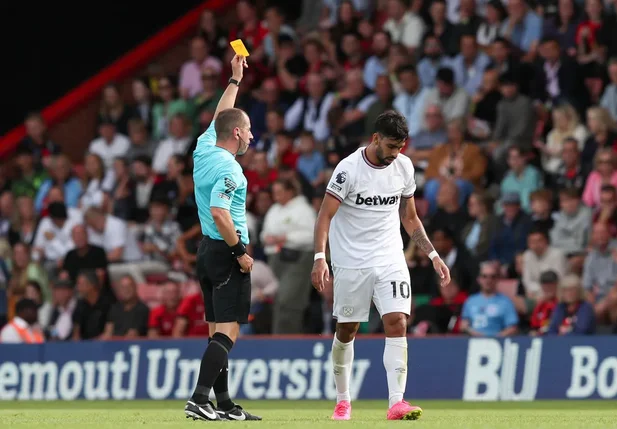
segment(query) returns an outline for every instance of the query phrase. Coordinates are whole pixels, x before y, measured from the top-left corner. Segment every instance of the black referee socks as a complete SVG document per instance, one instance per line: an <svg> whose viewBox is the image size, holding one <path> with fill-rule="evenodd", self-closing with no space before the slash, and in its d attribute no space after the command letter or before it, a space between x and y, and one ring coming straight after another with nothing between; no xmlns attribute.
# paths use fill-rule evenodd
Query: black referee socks
<svg viewBox="0 0 617 429"><path fill-rule="evenodd" d="M233 405L229 397L227 385L228 365L228 354L233 346L233 342L227 335L220 333L215 333L209 341L209 344L202 358L197 386L192 397L192 401L198 404L205 404L208 402L210 393L213 387L217 398L217 405L224 410L232 409Z"/></svg>
<svg viewBox="0 0 617 429"><path fill-rule="evenodd" d="M226 360L225 364L216 380L215 381L213 387L214 392L216 396L217 403L217 407L224 411L228 411L232 409L235 404L231 401L228 390L228 360ZM208 340L209 344L212 340L211 336ZM225 336L227 339L229 338Z"/></svg>

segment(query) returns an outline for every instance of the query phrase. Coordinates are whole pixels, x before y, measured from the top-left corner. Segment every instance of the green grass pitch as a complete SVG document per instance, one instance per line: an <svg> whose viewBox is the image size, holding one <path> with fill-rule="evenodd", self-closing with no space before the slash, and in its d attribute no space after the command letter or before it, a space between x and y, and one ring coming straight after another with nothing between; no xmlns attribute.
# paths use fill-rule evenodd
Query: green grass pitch
<svg viewBox="0 0 617 429"><path fill-rule="evenodd" d="M204 426L232 426L242 428L250 427L295 429L300 428L364 428L377 429L408 426L420 429L457 429L461 428L512 429L541 429L545 428L574 429L604 429L617 428L617 403L613 401L554 401L475 403L456 401L422 401L417 403L425 410L422 418L416 421L392 422L385 420L387 402L383 401L354 401L351 422L337 422L329 420L334 403L323 401L242 401L242 405L248 410L264 417L263 422L205 422L186 419L183 413L183 402L174 401L70 402L40 402L36 401L16 402L0 402L0 428L15 429L37 429L50 428L73 429L108 428L112 429L163 428L196 428Z"/></svg>

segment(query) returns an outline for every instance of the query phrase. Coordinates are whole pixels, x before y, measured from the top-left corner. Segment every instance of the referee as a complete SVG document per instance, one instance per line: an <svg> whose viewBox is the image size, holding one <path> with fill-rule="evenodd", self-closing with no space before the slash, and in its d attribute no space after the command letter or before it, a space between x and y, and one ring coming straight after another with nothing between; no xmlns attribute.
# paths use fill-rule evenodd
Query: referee
<svg viewBox="0 0 617 429"><path fill-rule="evenodd" d="M250 272L253 266L253 260L246 252L245 246L249 241L245 208L246 204L247 181L235 157L246 152L252 138L250 119L244 111L233 107L243 75L243 68L248 67L244 57L236 55L231 62L232 77L218 104L212 123L205 133L199 137L194 153L194 188L203 237L197 253L197 274L202 290L211 338L202 359L196 389L184 408L187 418L206 420L261 420L261 417L251 415L233 402L228 394L228 354L237 338L240 324L248 323L251 293ZM217 408L208 400L213 389L216 396Z"/></svg>

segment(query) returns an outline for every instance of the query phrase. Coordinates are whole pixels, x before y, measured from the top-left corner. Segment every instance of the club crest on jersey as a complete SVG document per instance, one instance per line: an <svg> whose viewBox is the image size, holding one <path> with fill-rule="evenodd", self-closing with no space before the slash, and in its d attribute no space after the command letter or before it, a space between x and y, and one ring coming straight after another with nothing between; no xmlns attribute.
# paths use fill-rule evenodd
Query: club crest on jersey
<svg viewBox="0 0 617 429"><path fill-rule="evenodd" d="M375 206L390 205L394 205L399 203L399 195L393 196L377 196L379 195L373 196L364 197L360 194L356 194L355 205Z"/></svg>
<svg viewBox="0 0 617 429"><path fill-rule="evenodd" d="M338 184L344 184L347 178L347 173L346 171L342 171L337 174L335 179Z"/></svg>
<svg viewBox="0 0 617 429"><path fill-rule="evenodd" d="M349 317L353 314L354 310L353 307L345 306L341 309L343 310L343 315L347 317Z"/></svg>

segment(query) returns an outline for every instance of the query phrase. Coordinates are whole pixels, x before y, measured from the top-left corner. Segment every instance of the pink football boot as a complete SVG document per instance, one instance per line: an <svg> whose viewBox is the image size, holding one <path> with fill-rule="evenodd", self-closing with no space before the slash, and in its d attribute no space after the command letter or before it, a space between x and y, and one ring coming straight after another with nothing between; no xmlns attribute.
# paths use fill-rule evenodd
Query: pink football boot
<svg viewBox="0 0 617 429"><path fill-rule="evenodd" d="M351 405L349 401L340 401L335 407L332 417L333 420L350 420L351 416Z"/></svg>
<svg viewBox="0 0 617 429"><path fill-rule="evenodd" d="M388 420L415 420L419 419L422 414L422 410L420 407L411 405L405 401L400 401L394 405L388 410L387 417Z"/></svg>

